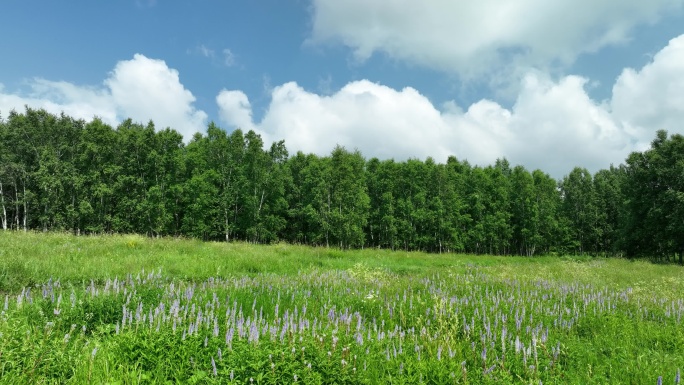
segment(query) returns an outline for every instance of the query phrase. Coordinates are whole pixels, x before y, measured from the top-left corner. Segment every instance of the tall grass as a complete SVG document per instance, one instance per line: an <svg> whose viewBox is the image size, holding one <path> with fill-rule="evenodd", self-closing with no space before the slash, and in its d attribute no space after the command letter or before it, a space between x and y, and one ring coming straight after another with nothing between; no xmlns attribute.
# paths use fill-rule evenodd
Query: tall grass
<svg viewBox="0 0 684 385"><path fill-rule="evenodd" d="M64 234L0 233L0 356L0 383L238 383L242 384L321 383L552 384L639 384L677 381L680 368L684 368L684 268L614 259L537 258L443 255L372 250L343 251L284 245L261 246L128 236L76 237Z"/></svg>

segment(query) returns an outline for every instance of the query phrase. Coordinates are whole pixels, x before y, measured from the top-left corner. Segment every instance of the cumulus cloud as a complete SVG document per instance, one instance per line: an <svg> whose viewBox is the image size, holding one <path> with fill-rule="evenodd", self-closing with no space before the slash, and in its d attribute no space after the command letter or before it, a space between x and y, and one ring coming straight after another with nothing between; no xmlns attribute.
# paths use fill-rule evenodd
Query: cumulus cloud
<svg viewBox="0 0 684 385"><path fill-rule="evenodd" d="M518 67L533 67L544 68L554 64L569 64L581 53L595 51L605 46L629 40L629 33L636 25L655 22L665 13L679 10L684 2L679 0L628 1L618 0L517 0L513 1L485 0L475 2L444 0L416 1L410 0L377 1L359 0L312 0L312 33L310 39L311 43L338 42L352 48L356 59L363 61L378 51L394 58L436 69L471 77L506 69L507 73Z"/></svg>
<svg viewBox="0 0 684 385"><path fill-rule="evenodd" d="M220 118L233 126L242 128L244 130L250 130L254 128L252 121L252 114L251 105L246 94L241 91L234 91L222 90L217 97L216 101L219 107Z"/></svg>
<svg viewBox="0 0 684 385"><path fill-rule="evenodd" d="M116 124L116 111L112 100L105 91L94 88L77 86L66 82L58 82L37 78L29 82L29 91L24 94L5 93L0 88L0 112L6 117L11 109L21 113L26 105L35 108L41 108L56 114L63 112L68 115L80 119L90 119L94 116L98 116L104 121L111 124Z"/></svg>
<svg viewBox="0 0 684 385"><path fill-rule="evenodd" d="M569 171L574 165L606 166L626 154L624 134L611 120L608 112L590 100L582 88L584 79L569 77L556 83L540 74L529 74L516 103L510 111L493 101L481 100L463 111L452 103L440 110L414 88L398 90L364 80L350 83L330 96L319 95L305 90L295 83L287 83L274 89L269 110L259 125L252 122L247 97L239 91L223 91L218 98L222 121L232 126L258 130L267 141L283 139L291 150L327 154L338 144L351 149L357 148L367 157L406 159L412 157L425 158L429 156L443 163L450 154L477 164L491 164L498 158L505 156L514 163L521 163L531 168L540 168L557 176Z"/></svg>
<svg viewBox="0 0 684 385"><path fill-rule="evenodd" d="M119 62L110 76L104 83L108 88L118 110L118 116L125 117L130 117L135 120L144 121L152 119L159 128L171 127L180 132L185 138L189 138L196 132L203 130L207 119L206 112L196 110L193 105L195 98L192 93L183 86L180 81L178 71L168 67L164 61L151 59L137 53L132 60Z"/></svg>
<svg viewBox="0 0 684 385"><path fill-rule="evenodd" d="M5 116L10 110L23 111L25 105L35 108L43 108L52 113L64 112L72 117L89 120L96 116L108 123L114 125L127 118L144 123L152 119L158 128L174 128L189 140L195 132L201 131L206 127L207 113L194 107L195 96L181 84L178 72L168 67L164 61L151 59L137 53L132 60L120 61L101 86L81 86L66 82L52 81L38 78L28 81L29 91L21 93L7 93L0 89L0 110Z"/></svg>
<svg viewBox="0 0 684 385"><path fill-rule="evenodd" d="M684 34L671 40L667 46L653 57L653 61L645 66L641 70L625 69L619 77L613 88L612 109L615 115L630 131L639 141L647 143L653 139L652 130L657 129L664 129L670 132L684 133L684 58Z"/></svg>
<svg viewBox="0 0 684 385"><path fill-rule="evenodd" d="M290 150L328 154L337 143L351 149L358 148L367 157L406 159L410 157L426 158L430 156L441 162L451 155L482 165L491 164L496 158L507 157L513 164L523 164L529 169L539 168L559 178L576 166L583 166L593 171L623 162L630 151L641 148L653 138L656 129L668 128L673 132L684 132L684 127L676 124L684 118L684 102L680 91L684 88L684 35L675 39L641 70L626 70L616 82L611 100L600 102L591 99L585 89L588 79L576 76L567 76L555 79L539 71L530 71L523 78L513 107L505 108L493 101L482 100L464 109L450 101L439 108L414 88L398 90L364 80L352 82L328 96L308 91L293 82L273 88L269 108L262 120L256 124L252 119L250 103L246 95L239 91L222 91L217 99L222 121L229 125L259 131L267 141L284 139Z"/></svg>

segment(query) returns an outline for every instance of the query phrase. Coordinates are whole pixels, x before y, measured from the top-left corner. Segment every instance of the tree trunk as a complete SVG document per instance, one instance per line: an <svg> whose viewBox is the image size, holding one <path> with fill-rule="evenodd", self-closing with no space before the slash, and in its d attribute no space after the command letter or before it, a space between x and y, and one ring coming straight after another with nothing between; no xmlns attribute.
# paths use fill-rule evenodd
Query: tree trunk
<svg viewBox="0 0 684 385"><path fill-rule="evenodd" d="M14 190L15 194L14 195L15 211L14 213L15 215L14 220L15 218L15 229L18 230L20 225L19 218L19 207L18 192L17 187L15 182L14 186Z"/></svg>
<svg viewBox="0 0 684 385"><path fill-rule="evenodd" d="M25 233L27 231L28 213L28 201L26 196L26 192L25 181L23 184L24 195L23 193L23 204L24 208L23 225L23 229Z"/></svg>
<svg viewBox="0 0 684 385"><path fill-rule="evenodd" d="M3 230L7 230L7 214L4 197L3 188L2 182L0 180L0 203L2 211L0 214L3 216L1 216L2 226Z"/></svg>
<svg viewBox="0 0 684 385"><path fill-rule="evenodd" d="M227 206L224 210L225 226L224 228L225 232L225 241L228 242L230 241L229 227L228 212Z"/></svg>

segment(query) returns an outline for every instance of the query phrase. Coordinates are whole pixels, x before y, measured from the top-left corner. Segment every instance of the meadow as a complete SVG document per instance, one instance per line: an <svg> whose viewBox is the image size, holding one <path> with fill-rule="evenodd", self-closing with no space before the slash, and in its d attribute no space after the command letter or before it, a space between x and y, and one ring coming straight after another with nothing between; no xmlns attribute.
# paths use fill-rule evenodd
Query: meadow
<svg viewBox="0 0 684 385"><path fill-rule="evenodd" d="M153 239L137 236L73 236L68 234L0 232L0 383L195 384L541 384L678 384L684 359L684 267L639 261L583 257L503 257L407 252L370 249L346 251L281 244L262 246L239 243L213 243L179 239Z"/></svg>

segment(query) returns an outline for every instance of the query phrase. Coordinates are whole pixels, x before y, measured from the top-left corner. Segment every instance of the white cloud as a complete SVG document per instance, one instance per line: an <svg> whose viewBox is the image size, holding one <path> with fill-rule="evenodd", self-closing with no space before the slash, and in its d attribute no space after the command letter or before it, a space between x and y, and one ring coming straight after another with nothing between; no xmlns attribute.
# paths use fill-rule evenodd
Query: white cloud
<svg viewBox="0 0 684 385"><path fill-rule="evenodd" d="M104 86L95 87L75 85L67 82L59 82L36 78L28 82L30 90L24 93L16 94L7 93L0 89L0 111L5 117L10 110L23 111L25 105L35 108L43 108L52 113L64 112L72 117L89 120L96 116L113 125L127 118L144 123L153 120L157 128L174 128L189 140L195 132L204 130L206 126L207 114L193 106L195 98L180 82L178 72L168 67L164 61L151 59L137 53L132 60L120 61L104 82Z"/></svg>
<svg viewBox="0 0 684 385"><path fill-rule="evenodd" d="M228 67L234 66L236 63L236 58L235 54L229 49L227 48L223 50L224 60L223 59L223 64Z"/></svg>
<svg viewBox="0 0 684 385"><path fill-rule="evenodd" d="M259 124L252 121L250 104L245 94L239 91L222 91L217 99L222 121L232 126L254 129L263 135L266 141L285 139L289 150L328 154L337 143L351 149L358 148L367 157L406 159L410 157L424 158L430 156L443 162L450 154L480 165L491 164L496 158L507 157L513 164L523 164L529 169L539 168L559 178L576 166L586 167L593 172L624 161L630 151L640 149L654 137L656 129L667 128L674 132L683 132L684 108L684 34L655 56L652 62L639 71L627 69L616 82L612 100L600 103L591 99L584 88L589 80L576 76L566 76L556 80L539 71L530 71L523 78L514 104L509 110L492 101L482 100L469 106L465 111L451 101L440 109L412 87L398 90L364 80L350 83L333 94L321 95L306 90L292 82L273 88L269 109Z"/></svg>
<svg viewBox="0 0 684 385"><path fill-rule="evenodd" d="M394 58L436 69L471 77L499 71L510 72L519 67L545 68L554 64L569 64L582 52L593 52L604 46L623 42L629 39L629 33L636 25L654 22L665 13L680 10L684 0L627 1L621 0L513 0L509 1L485 0L474 2L446 0L431 0L425 1L403 0L382 1L378 0L313 0L312 14L313 20L311 43L339 42L353 49L355 58L363 62L375 52L383 52Z"/></svg>
<svg viewBox="0 0 684 385"><path fill-rule="evenodd" d="M233 126L238 127L246 131L254 128L252 121L252 114L251 105L246 95L241 91L234 91L222 90L217 97L216 101L219 107L219 112L221 120L227 122Z"/></svg>
<svg viewBox="0 0 684 385"><path fill-rule="evenodd" d="M615 115L630 131L639 140L643 143L649 143L653 138L653 131L657 129L664 129L672 133L684 133L684 34L668 42L668 46L654 56L653 61L640 70L628 69L624 70L613 87L612 109Z"/></svg>
<svg viewBox="0 0 684 385"><path fill-rule="evenodd" d="M188 49L185 53L190 54L199 55L208 59L210 59L211 64L228 67L232 67L237 65L237 55L235 54L228 48L221 50L219 55L217 55L217 52L213 49L209 47L204 44L200 44L193 49Z"/></svg>
<svg viewBox="0 0 684 385"><path fill-rule="evenodd" d="M364 80L351 83L328 97L306 91L295 83L287 83L274 89L269 110L258 125L251 120L249 103L245 95L238 91L223 91L218 98L222 121L232 126L255 129L268 141L283 139L290 150L328 154L337 143L351 149L357 148L367 157L406 159L412 157L425 158L430 156L443 163L450 154L480 165L492 164L495 159L505 156L514 163L521 163L530 168L540 168L557 176L563 175L577 165L585 165L597 169L624 157L627 150L622 140L624 133L611 121L609 113L591 101L582 88L583 80L575 77L564 78L557 84L539 74L529 74L515 105L510 111L491 101L483 100L472 105L464 112L452 104L440 111L424 96L412 88L397 90Z"/></svg>
<svg viewBox="0 0 684 385"><path fill-rule="evenodd" d="M201 55L208 58L214 58L215 56L215 51L207 47L203 44L200 44L196 49L197 52Z"/></svg>
<svg viewBox="0 0 684 385"><path fill-rule="evenodd" d="M509 127L512 132L513 140L506 143L506 149L512 162L523 164L530 168L538 168L560 177L576 166L586 167L593 171L608 167L611 163L618 164L623 161L632 148L630 135L612 116L610 110L604 105L591 100L584 89L587 79L575 76L568 76L555 83L543 75L531 73L526 76L512 112L513 116Z"/></svg>
<svg viewBox="0 0 684 385"><path fill-rule="evenodd" d="M137 53L132 60L119 62L105 83L109 89L117 107L119 117L128 117L140 121L145 121L152 119L158 128L170 127L180 132L186 139L191 137L194 133L204 129L207 118L207 114L202 111L197 111L193 105L195 98L180 82L178 71L168 67L164 61L151 59Z"/></svg>

